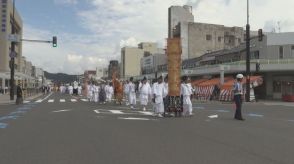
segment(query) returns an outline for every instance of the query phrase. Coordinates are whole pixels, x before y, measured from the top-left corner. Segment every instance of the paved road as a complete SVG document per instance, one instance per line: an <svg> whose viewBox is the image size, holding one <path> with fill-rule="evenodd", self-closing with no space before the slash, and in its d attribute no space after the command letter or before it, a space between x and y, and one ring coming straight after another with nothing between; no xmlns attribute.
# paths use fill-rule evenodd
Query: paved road
<svg viewBox="0 0 294 164"><path fill-rule="evenodd" d="M83 100L83 98L56 93L49 96L44 96L21 106L11 105L0 105L0 164L7 164L117 164L202 164L294 164L294 106L271 103L244 104L244 115L247 121L237 121L232 119L233 113L233 104L216 104L208 103L194 104L194 116L186 118L158 118L151 116L152 112L144 112L139 109L131 110L127 107L113 104L97 104ZM218 118L208 118L216 114Z"/></svg>

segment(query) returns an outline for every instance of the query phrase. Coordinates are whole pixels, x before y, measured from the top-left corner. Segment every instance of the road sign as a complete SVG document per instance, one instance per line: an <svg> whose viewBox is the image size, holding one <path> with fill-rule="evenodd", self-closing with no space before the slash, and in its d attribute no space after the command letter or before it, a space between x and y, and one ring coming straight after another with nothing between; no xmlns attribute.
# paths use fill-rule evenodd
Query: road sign
<svg viewBox="0 0 294 164"><path fill-rule="evenodd" d="M20 38L19 35L15 34L8 34L7 36L7 40L11 42L20 42Z"/></svg>
<svg viewBox="0 0 294 164"><path fill-rule="evenodd" d="M11 57L9 58L14 58L18 55L17 54L15 51L11 51L13 52L10 52L9 56Z"/></svg>

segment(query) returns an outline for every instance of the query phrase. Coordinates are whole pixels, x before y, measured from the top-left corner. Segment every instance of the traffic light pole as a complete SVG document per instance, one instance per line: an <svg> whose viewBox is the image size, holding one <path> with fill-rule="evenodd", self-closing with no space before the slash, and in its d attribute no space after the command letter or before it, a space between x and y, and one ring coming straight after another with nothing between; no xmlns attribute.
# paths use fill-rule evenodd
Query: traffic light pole
<svg viewBox="0 0 294 164"><path fill-rule="evenodd" d="M14 100L15 81L14 77L15 69L15 56L11 56L10 65L11 72L10 73L10 100ZM12 34L15 34L15 6L15 0L13 0L13 13L12 20L13 18L12 23ZM10 53L14 53L15 51L15 42L12 41L11 44L11 48Z"/></svg>
<svg viewBox="0 0 294 164"><path fill-rule="evenodd" d="M249 0L247 0L247 16L246 33L246 93L245 98L246 102L250 102L250 73L251 75L250 68L250 33L249 16Z"/></svg>

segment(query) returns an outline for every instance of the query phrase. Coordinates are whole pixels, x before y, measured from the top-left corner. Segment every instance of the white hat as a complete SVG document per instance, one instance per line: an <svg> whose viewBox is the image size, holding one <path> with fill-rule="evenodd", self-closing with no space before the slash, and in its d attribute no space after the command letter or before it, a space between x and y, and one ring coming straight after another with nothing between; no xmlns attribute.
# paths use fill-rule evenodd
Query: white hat
<svg viewBox="0 0 294 164"><path fill-rule="evenodd" d="M243 74L238 74L236 77L236 78L241 79L244 77Z"/></svg>

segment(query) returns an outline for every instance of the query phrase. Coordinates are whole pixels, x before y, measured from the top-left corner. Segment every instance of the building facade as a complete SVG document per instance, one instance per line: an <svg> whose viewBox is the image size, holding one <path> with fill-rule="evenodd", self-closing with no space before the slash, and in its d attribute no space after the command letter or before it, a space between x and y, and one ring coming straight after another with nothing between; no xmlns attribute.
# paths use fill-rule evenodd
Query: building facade
<svg viewBox="0 0 294 164"><path fill-rule="evenodd" d="M192 22L188 24L188 50L189 58L199 57L200 56L206 53L225 49L231 49L241 44L244 40L244 31L242 27L227 27L223 25L219 25L202 23L192 23Z"/></svg>
<svg viewBox="0 0 294 164"><path fill-rule="evenodd" d="M17 31L15 31L19 38L23 37L22 36L23 30L23 25L22 20L17 10L15 10L14 21L13 18L13 5L11 0L1 0L0 3L0 13L1 11L0 18L1 23L0 40L0 85L3 89L4 88L10 87L9 81L10 77L10 70L9 63L10 59L9 54L10 52L11 42L7 40L8 36L8 35L12 33L12 26L14 26L16 30ZM15 59L15 73L20 72L20 65L22 54L22 43L21 42L17 43L16 42L15 50L17 54L17 55Z"/></svg>
<svg viewBox="0 0 294 164"><path fill-rule="evenodd" d="M140 63L141 65L141 59L144 55L144 51L145 50L134 47L125 47L121 49L121 74L123 78L127 78L133 76L137 76L141 74L141 68Z"/></svg>
<svg viewBox="0 0 294 164"><path fill-rule="evenodd" d="M186 59L189 57L188 52L188 36L189 38L188 31L188 26L189 22L194 22L194 17L192 13L192 6L184 5L186 6L171 6L168 10L168 37L170 38L177 37L181 37L182 53L182 59ZM178 29L178 31L175 30ZM179 32L180 30L180 34Z"/></svg>

